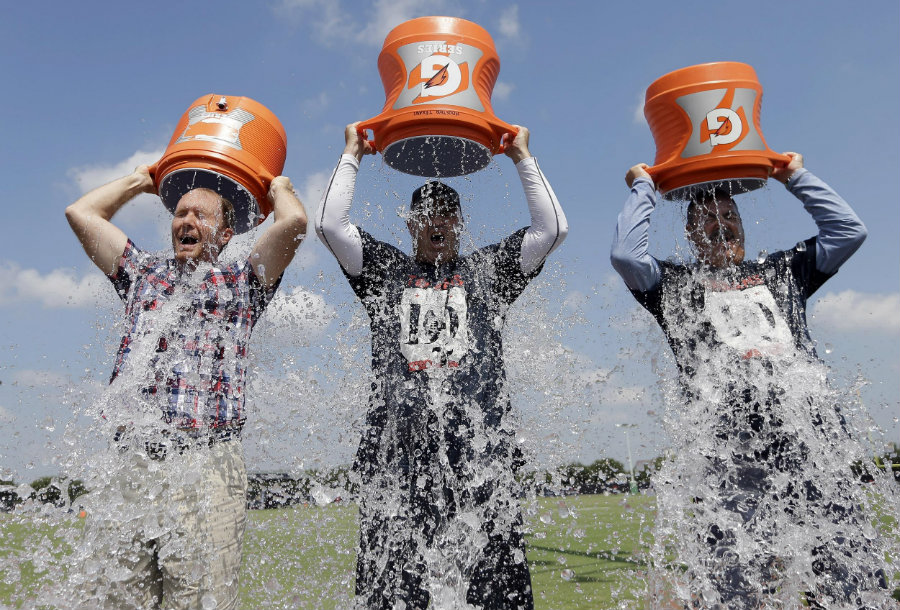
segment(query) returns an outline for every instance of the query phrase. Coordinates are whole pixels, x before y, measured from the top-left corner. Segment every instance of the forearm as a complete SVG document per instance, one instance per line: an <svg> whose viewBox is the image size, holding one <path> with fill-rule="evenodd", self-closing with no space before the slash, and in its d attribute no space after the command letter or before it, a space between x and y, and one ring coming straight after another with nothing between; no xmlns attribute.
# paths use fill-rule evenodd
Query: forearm
<svg viewBox="0 0 900 610"><path fill-rule="evenodd" d="M267 288L275 285L293 259L299 246L306 235L307 225L307 216L304 206L295 193L290 179L284 176L274 178L269 190L268 197L273 209L273 223L263 234L256 243L250 257L250 262L255 274Z"/></svg>
<svg viewBox="0 0 900 610"><path fill-rule="evenodd" d="M520 265L523 273L529 273L540 266L543 262L566 238L568 231L567 221L556 196L546 178L541 171L534 157L529 157L515 163L522 184L531 218L531 223L523 238Z"/></svg>
<svg viewBox="0 0 900 610"><path fill-rule="evenodd" d="M646 178L638 178L633 182L630 194L622 211L618 217L611 253L611 263L630 289L645 292L657 286L660 280L659 264L649 253L649 234L650 218L656 203L653 182Z"/></svg>
<svg viewBox="0 0 900 610"><path fill-rule="evenodd" d="M134 173L97 188L84 195L65 209L66 217L73 231L88 255L105 274L110 275L116 271L118 262L127 242L127 236L110 222L113 216L127 203L137 195L147 190L147 182L139 173Z"/></svg>
<svg viewBox="0 0 900 610"><path fill-rule="evenodd" d="M343 154L325 190L314 220L315 229L321 241L335 257L346 272L352 276L358 276L362 271L362 242L358 229L351 223L349 214L355 190L355 184L359 166L359 162L353 155Z"/></svg>
<svg viewBox="0 0 900 610"><path fill-rule="evenodd" d="M867 235L866 227L850 206L829 186L806 169L799 169L791 177L786 186L791 193L799 199L812 217L818 228L818 235L816 241L816 268L823 273L835 273L846 260L861 246Z"/></svg>

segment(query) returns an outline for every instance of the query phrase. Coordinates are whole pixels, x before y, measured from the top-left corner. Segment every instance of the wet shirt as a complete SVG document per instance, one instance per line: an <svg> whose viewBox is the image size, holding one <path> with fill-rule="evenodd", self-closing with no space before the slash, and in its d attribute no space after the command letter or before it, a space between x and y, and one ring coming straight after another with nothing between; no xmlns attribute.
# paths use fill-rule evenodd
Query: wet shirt
<svg viewBox="0 0 900 610"><path fill-rule="evenodd" d="M831 276L816 269L816 238L810 238L790 250L773 253L761 262L747 261L728 269L715 270L660 261L660 282L650 291L631 290L632 294L654 317L664 332L682 373L690 376L705 364L715 367L724 363L759 358L774 360L795 358L798 354L816 359L814 347L807 328L806 315L806 300Z"/></svg>
<svg viewBox="0 0 900 610"><path fill-rule="evenodd" d="M248 342L254 325L274 295L281 278L270 288L264 287L247 260L216 266L204 265L193 273L181 273L175 261L142 252L129 240L116 272L110 279L125 304L126 328L116 358L111 382L129 383L159 405L164 422L180 428L222 428L243 425Z"/></svg>
<svg viewBox="0 0 900 610"><path fill-rule="evenodd" d="M375 380L367 422L368 431L361 443L357 462L376 463L394 462L406 469L417 455L425 459L436 450L437 437L444 436L451 464L473 450L469 442L480 429L497 430L510 405L505 385L502 336L507 310L543 266L525 274L520 268L522 229L499 243L486 247L443 266L417 263L414 258L360 230L363 250L363 268L359 276L345 275L369 315L372 335L372 364ZM482 451L495 451L498 447L481 447Z"/></svg>

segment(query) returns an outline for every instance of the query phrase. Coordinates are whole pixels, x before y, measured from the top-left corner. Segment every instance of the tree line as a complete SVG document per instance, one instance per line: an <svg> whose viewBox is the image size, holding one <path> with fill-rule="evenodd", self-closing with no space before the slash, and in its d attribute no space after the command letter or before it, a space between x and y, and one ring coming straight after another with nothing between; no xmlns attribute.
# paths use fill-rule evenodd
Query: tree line
<svg viewBox="0 0 900 610"><path fill-rule="evenodd" d="M632 479L630 471L618 460L603 457L587 465L577 462L561 466L549 471L531 471L520 473L519 478L527 494L544 496L639 492L649 490L654 473L659 470L666 458L658 456L652 460L639 462ZM251 473L248 477L247 506L251 509L270 509L302 504L323 504L353 500L357 492L356 484L347 465L329 469L304 471L297 475L285 472ZM29 485L18 485L14 482L0 480L0 511L8 512L28 501L68 508L77 506L77 499L88 491L81 480L47 476L36 479ZM895 480L900 482L900 447L896 447L892 452L876 457L870 462L852 464L853 474L865 482L872 481L876 470L891 469Z"/></svg>

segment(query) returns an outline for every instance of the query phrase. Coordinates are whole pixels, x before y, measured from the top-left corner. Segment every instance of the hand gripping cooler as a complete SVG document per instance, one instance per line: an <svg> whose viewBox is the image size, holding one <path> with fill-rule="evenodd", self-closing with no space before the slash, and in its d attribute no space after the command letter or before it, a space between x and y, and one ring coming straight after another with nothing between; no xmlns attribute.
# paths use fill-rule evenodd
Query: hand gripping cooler
<svg viewBox="0 0 900 610"><path fill-rule="evenodd" d="M262 222L272 210L267 198L268 189L274 177L282 173L286 156L287 140L285 130L275 115L261 104L247 97L208 95L196 100L182 117L162 158L149 169L164 205L173 213L182 195L195 188L208 188L231 200L236 210L236 233L248 231Z"/></svg>
<svg viewBox="0 0 900 610"><path fill-rule="evenodd" d="M773 168L789 163L789 157L775 153L767 147L760 126L762 88L752 67L739 62L716 62L687 67L662 76L649 86L646 93L644 113L656 143L655 165L648 170L660 191L666 199L688 199L694 189L709 189L720 185L734 193L750 191L764 185Z"/></svg>
<svg viewBox="0 0 900 610"><path fill-rule="evenodd" d="M388 165L404 173L421 176L458 176L481 170L489 164L493 155L505 151L506 138L513 138L518 130L494 116L490 98L501 66L491 36L479 25L459 18L434 16L414 19L401 24L388 33L378 60L378 66L385 90L386 101L381 114L359 124L360 133L364 135L371 129L375 139L369 142L380 152Z"/></svg>

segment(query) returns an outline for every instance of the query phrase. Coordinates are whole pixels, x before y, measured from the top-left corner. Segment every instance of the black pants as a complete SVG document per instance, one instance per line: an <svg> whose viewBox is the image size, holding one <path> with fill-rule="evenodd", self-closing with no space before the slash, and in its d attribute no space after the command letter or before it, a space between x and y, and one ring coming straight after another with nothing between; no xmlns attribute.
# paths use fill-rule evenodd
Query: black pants
<svg viewBox="0 0 900 610"><path fill-rule="evenodd" d="M356 577L356 594L364 601L366 610L393 610L401 600L407 610L423 610L429 605L428 579L435 566L428 560L436 553L455 562L459 569L460 586L466 586L466 602L484 610L533 610L534 606L518 501L507 489L498 488L490 482L475 489L456 486L427 473L412 474L400 472L393 475L377 476L364 488L360 504L360 538Z"/></svg>
<svg viewBox="0 0 900 610"><path fill-rule="evenodd" d="M810 599L827 600L851 607L861 607L860 592L886 586L877 555L860 533L865 518L856 502L853 487L858 487L847 463L844 473L819 473L812 466L818 457L811 454L808 443L785 425L781 401L782 391L775 386L764 384L760 387L738 389L731 387L718 411L715 434L720 450L706 458L705 476L714 488L709 497L695 497L695 515L707 514L699 535L705 539L709 578L721 601L730 610L754 609L760 607L766 595L775 592L784 569L781 558L770 554L758 553L749 557L738 552L736 532L716 523L738 523L745 531L751 533L761 548L774 546L782 532L770 524L788 521L801 524L814 521L834 526L834 532L816 541L821 543L811 550L813 582L808 585ZM815 405L809 402L813 416L810 434L846 435L843 420L831 405Z"/></svg>

